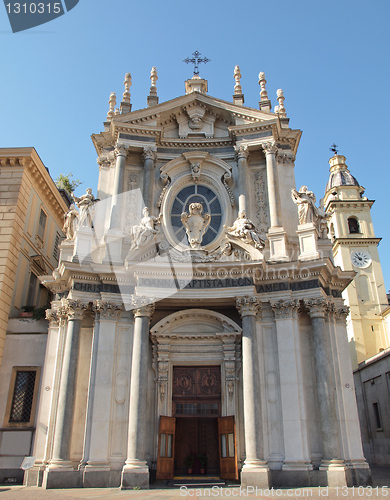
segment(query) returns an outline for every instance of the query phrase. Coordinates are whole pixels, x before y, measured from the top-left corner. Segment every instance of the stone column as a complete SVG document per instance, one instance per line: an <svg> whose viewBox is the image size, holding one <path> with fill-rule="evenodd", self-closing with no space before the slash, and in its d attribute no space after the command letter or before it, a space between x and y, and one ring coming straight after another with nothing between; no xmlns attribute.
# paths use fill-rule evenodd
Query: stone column
<svg viewBox="0 0 390 500"><path fill-rule="evenodd" d="M266 159L267 182L270 217L270 221L271 227L278 227L282 226L280 211L279 198L276 168L276 155L277 149L275 141L269 141L269 142L262 144Z"/></svg>
<svg viewBox="0 0 390 500"><path fill-rule="evenodd" d="M242 318L242 353L244 416L246 458L241 473L241 482L244 487L252 486L256 486L260 488L269 488L269 470L263 457L263 439L262 430L260 381L259 377L258 356L256 337L256 315L260 307L257 296L246 296L244 297L237 297L236 304Z"/></svg>
<svg viewBox="0 0 390 500"><path fill-rule="evenodd" d="M154 306L149 298L133 296L134 332L131 378L128 441L128 446L127 459L123 468L121 486L122 489L137 487L145 488L149 488L149 469L145 458L146 426L148 375L149 322L154 310Z"/></svg>
<svg viewBox="0 0 390 500"><path fill-rule="evenodd" d="M108 487L110 483L110 465L108 459L109 451L112 393L114 384L113 377L113 367L115 363L115 353L116 325L123 305L98 300L93 303L93 310L95 314L95 324L92 351L92 360L89 392L87 433L85 446L84 459L87 463L84 469L83 482L83 487Z"/></svg>
<svg viewBox="0 0 390 500"><path fill-rule="evenodd" d="M310 484L309 471L313 469L310 459L307 431L307 418L305 408L301 352L298 324L298 316L299 300L281 300L271 305L275 316L279 364L280 384L284 441L284 449L285 457L282 469L290 476L290 483L296 486L305 486Z"/></svg>
<svg viewBox="0 0 390 500"><path fill-rule="evenodd" d="M239 195L239 211L245 211L248 200L248 178L249 174L248 163L249 153L247 145L238 145L233 148L235 148L238 166L238 173Z"/></svg>
<svg viewBox="0 0 390 500"><path fill-rule="evenodd" d="M43 483L44 488L57 488L68 487L69 484L77 484L77 480L70 457L70 450L74 409L77 375L77 366L81 324L87 305L82 303L78 300L64 300L60 315L67 315L67 327L62 362L61 374L59 382L59 389L56 412L52 454L48 468L45 472Z"/></svg>
<svg viewBox="0 0 390 500"><path fill-rule="evenodd" d="M110 227L112 229L121 229L121 217L122 211L121 194L123 193L124 179L126 159L128 148L126 145L117 143L114 153L116 158L116 163L114 177L114 181L112 197L111 222Z"/></svg>
<svg viewBox="0 0 390 500"><path fill-rule="evenodd" d="M346 468L343 460L341 460L340 435L336 404L336 391L334 374L332 370L333 363L329 333L326 328L325 321L325 316L328 306L328 302L323 298L318 298L314 299L309 299L304 301L309 310L311 320L314 352L314 360L316 381L317 399L320 422L323 452L323 459L319 470L326 473L327 481L327 485L332 486L341 486L346 485L346 476L345 472Z"/></svg>
<svg viewBox="0 0 390 500"><path fill-rule="evenodd" d="M270 216L270 226L268 233L268 238L270 245L270 261L279 262L284 262L289 261L286 248L287 244L287 238L282 223L280 197L277 175L276 155L277 149L275 141L270 141L262 144L266 159L268 197Z"/></svg>
<svg viewBox="0 0 390 500"><path fill-rule="evenodd" d="M143 198L145 207L148 207L151 214L153 213L153 195L154 173L154 167L156 159L156 146L152 147L148 147L144 148L143 156L144 162L143 192Z"/></svg>

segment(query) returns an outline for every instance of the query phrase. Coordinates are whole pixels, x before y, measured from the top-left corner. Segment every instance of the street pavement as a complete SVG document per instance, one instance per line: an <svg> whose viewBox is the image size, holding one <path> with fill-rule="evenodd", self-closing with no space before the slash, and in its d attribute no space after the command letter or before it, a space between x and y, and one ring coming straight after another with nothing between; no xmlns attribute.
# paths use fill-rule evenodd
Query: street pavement
<svg viewBox="0 0 390 500"><path fill-rule="evenodd" d="M0 500L73 500L77 499L94 500L162 500L181 499L185 500L196 499L200 500L213 498L217 499L236 498L266 499L287 498L294 500L304 498L311 498L335 500L367 499L371 500L380 499L390 500L390 489L386 486L390 486L390 466L373 466L372 470L373 478L373 487L369 488L324 488L277 489L265 490L245 490L236 485L232 485L221 487L217 485L212 488L204 488L200 485L184 488L163 487L163 485L154 485L148 490L121 490L117 488L91 489L93 488L80 489L44 490L40 488L0 485Z"/></svg>

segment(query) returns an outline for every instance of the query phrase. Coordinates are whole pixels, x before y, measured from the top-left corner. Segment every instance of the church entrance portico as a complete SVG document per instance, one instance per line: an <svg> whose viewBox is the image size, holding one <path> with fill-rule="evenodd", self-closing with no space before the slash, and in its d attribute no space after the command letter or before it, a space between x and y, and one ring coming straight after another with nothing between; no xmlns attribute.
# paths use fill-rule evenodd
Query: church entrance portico
<svg viewBox="0 0 390 500"><path fill-rule="evenodd" d="M157 458L157 479L166 479L185 474L191 469L193 474L199 474L203 463L206 474L221 475L221 446L219 430L219 421L228 416L239 422L240 418L237 410L240 397L237 373L241 366L241 328L229 318L221 314L210 310L193 309L177 312L157 323L151 330L154 355L154 365L157 375L156 379L158 400L157 405L157 421L159 425L158 439L156 444ZM162 444L168 439L173 439L172 459L167 473L167 459L163 457ZM165 432L161 425L171 418L170 431L172 437L161 437ZM235 451L233 459L234 476L225 479L235 479L237 475L237 454ZM189 467L192 458L193 466Z"/></svg>

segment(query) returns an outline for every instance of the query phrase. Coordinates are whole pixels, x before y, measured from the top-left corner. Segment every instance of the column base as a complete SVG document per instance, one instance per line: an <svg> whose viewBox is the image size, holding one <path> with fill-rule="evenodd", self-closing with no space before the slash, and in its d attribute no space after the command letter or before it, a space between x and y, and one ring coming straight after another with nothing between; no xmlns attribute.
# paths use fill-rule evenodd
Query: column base
<svg viewBox="0 0 390 500"><path fill-rule="evenodd" d="M352 484L348 486L372 486L372 479L371 470L369 464L364 460L353 460L345 462L347 467L348 467L348 471L350 475L351 483Z"/></svg>
<svg viewBox="0 0 390 500"><path fill-rule="evenodd" d="M83 488L105 488L110 486L110 466L107 464L100 463L102 464L87 464L83 469Z"/></svg>
<svg viewBox="0 0 390 500"><path fill-rule="evenodd" d="M343 460L327 460L322 462L318 470L325 475L326 479L326 485L331 487L342 486L347 486L351 483L348 479L350 475L348 468Z"/></svg>
<svg viewBox="0 0 390 500"><path fill-rule="evenodd" d="M287 254L287 237L283 227L271 227L268 231L267 237L269 241L270 255L269 262L289 262L289 258Z"/></svg>
<svg viewBox="0 0 390 500"><path fill-rule="evenodd" d="M270 489L270 472L268 467L265 462L259 461L251 461L244 464L241 471L241 484L243 488L251 487L255 487L263 489Z"/></svg>
<svg viewBox="0 0 390 500"><path fill-rule="evenodd" d="M149 489L149 469L146 461L133 461L130 463L126 463L122 470L121 483L121 489L129 489L134 487L138 487L142 489Z"/></svg>
<svg viewBox="0 0 390 500"><path fill-rule="evenodd" d="M82 487L82 477L80 471L76 470L70 470L66 468L62 469L57 468L53 469L49 467L43 472L42 488L47 489L61 489L78 488Z"/></svg>

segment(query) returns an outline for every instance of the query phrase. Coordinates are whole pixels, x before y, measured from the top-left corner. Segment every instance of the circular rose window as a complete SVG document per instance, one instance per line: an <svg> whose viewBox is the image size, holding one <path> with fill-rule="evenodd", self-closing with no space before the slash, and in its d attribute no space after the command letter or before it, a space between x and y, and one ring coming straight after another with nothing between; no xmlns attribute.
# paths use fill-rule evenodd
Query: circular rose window
<svg viewBox="0 0 390 500"><path fill-rule="evenodd" d="M202 242L202 246L206 246L215 239L221 227L222 217L221 204L216 194L208 187L201 185L195 184L183 188L175 197L172 205L171 214L171 223L175 237L178 241L188 245L188 239L183 225L181 221L181 214L185 212L189 213L189 205L192 203L201 203L203 208L203 214L208 213L211 215L211 220L207 230L203 236Z"/></svg>

